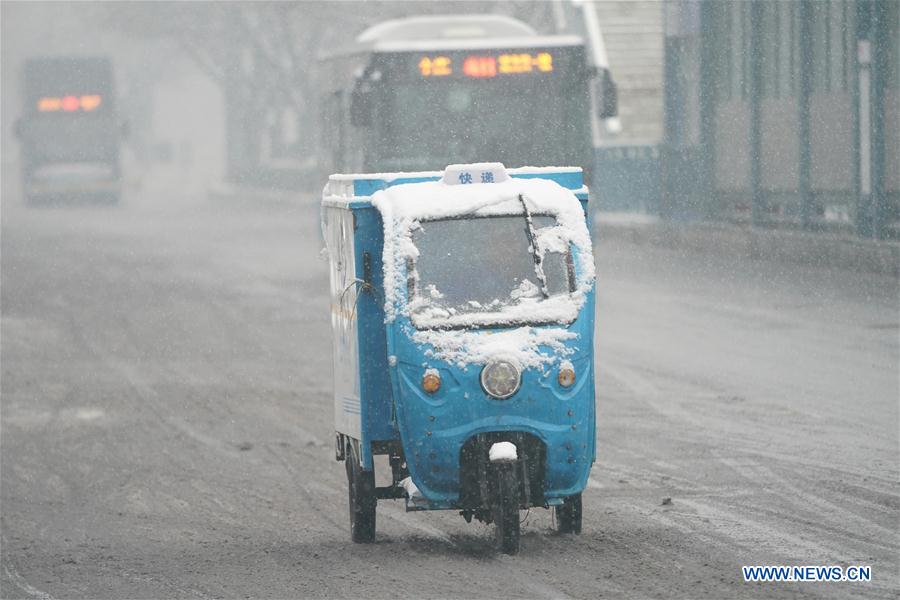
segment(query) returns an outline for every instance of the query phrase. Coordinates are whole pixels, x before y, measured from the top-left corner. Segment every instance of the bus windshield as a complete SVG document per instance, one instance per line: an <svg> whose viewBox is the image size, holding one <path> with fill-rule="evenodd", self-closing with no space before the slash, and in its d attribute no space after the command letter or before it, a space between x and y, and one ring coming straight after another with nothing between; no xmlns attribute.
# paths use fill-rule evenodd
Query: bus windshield
<svg viewBox="0 0 900 600"><path fill-rule="evenodd" d="M525 165L531 157L546 156L555 164L552 158L564 153L565 130L564 105L557 97L560 91L543 85L534 89L520 83L449 81L419 85L408 83L398 85L393 94L393 110L385 132L388 141L384 155L384 169L418 170L459 162L471 162L490 159L509 165ZM393 152L402 148L403 152Z"/></svg>
<svg viewBox="0 0 900 600"><path fill-rule="evenodd" d="M396 76L386 75L382 85L379 116L376 120L377 138L369 166L375 170L406 171L440 169L448 164L496 160L509 166L550 165L583 165L589 153L590 141L589 101L583 57L570 49L566 54L557 48L557 70L546 73L535 72L484 77L468 77L455 71L447 77L420 77L417 72L410 73L410 57L385 62L384 67L389 73L398 72Z"/></svg>
<svg viewBox="0 0 900 600"><path fill-rule="evenodd" d="M571 304L569 297L574 288L574 269L571 253L546 252L543 256L542 267L549 297L544 298L530 245L524 215L463 218L425 221L413 233L413 242L418 250L418 258L411 265L409 283L410 312L414 326L419 328L557 322L571 321L570 311L552 310ZM551 216L533 215L533 226L537 232L556 226L556 220Z"/></svg>

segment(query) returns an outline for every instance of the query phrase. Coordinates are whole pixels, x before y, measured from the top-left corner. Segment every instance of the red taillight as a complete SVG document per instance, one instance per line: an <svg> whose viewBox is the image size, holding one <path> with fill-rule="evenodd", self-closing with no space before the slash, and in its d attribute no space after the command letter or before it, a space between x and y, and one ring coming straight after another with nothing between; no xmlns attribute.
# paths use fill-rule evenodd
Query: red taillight
<svg viewBox="0 0 900 600"><path fill-rule="evenodd" d="M43 97L38 100L38 112L55 112L60 110L68 112L74 112L80 110L87 112L95 111L101 105L103 100L101 95L92 94L91 95L56 97Z"/></svg>
<svg viewBox="0 0 900 600"><path fill-rule="evenodd" d="M66 96L62 98L61 103L62 110L69 112L76 111L80 108L80 102L78 97L74 96Z"/></svg>

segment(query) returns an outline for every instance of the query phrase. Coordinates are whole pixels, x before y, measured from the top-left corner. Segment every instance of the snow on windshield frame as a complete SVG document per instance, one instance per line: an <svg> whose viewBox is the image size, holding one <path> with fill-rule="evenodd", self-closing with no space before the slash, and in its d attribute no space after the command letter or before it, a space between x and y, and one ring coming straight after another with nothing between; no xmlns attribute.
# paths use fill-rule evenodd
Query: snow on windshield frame
<svg viewBox="0 0 900 600"><path fill-rule="evenodd" d="M407 281L406 262L418 258L418 250L412 240L412 231L423 221L472 216L514 216L523 214L518 195L524 195L532 212L555 217L557 234L574 247L577 253L576 288L569 296L559 296L569 301L566 306L552 305L552 299L545 300L547 313L536 316L540 322L559 323L571 322L577 315L594 280L594 269L591 242L581 204L573 193L551 180L539 178L527 179L512 178L500 183L460 185L447 185L440 181L434 181L397 185L378 192L372 196L372 204L381 214L384 226L384 243L383 252L386 324L392 322L399 315L409 316L409 303L405 296ZM478 327L478 318L462 320L453 324L460 327ZM521 321L524 317L506 313L510 322ZM529 306L530 320L534 320L534 306Z"/></svg>
<svg viewBox="0 0 900 600"><path fill-rule="evenodd" d="M420 298L427 300L423 290L419 290L417 273L415 269L418 262L417 258L407 258L407 290L406 305L411 323L417 330L456 330L476 327L491 328L506 328L522 326L570 325L577 317L577 309L573 312L565 309L571 307L572 297L577 291L577 278L574 254L571 244L567 244L564 258L566 270L566 291L547 298L530 300L520 306L528 311L528 316L514 316L502 309L498 311L475 311L458 314L439 308L441 314L433 315L419 313L417 302ZM457 221L479 219L524 218L524 214L469 214L420 219L417 224L447 221ZM554 308L552 318L535 318L535 305L543 305L548 302ZM542 227L538 231L560 227L555 213L541 212L531 213L531 217L545 217L553 219L553 225ZM563 321L558 316L564 312L569 313ZM419 228L415 226L411 232L413 238ZM502 305L505 309L511 305ZM545 254L550 249L544 248Z"/></svg>

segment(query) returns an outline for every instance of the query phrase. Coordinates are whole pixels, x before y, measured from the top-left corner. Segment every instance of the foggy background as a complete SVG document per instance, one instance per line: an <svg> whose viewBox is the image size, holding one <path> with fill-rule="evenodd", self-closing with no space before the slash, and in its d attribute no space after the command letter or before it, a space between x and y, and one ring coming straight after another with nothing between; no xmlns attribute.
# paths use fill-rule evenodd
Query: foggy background
<svg viewBox="0 0 900 600"><path fill-rule="evenodd" d="M120 118L130 124L130 135L124 146L125 175L131 190L152 187L157 180L175 181L194 196L228 180L249 185L282 187L317 186L316 154L320 137L330 124L321 121L315 85L319 74L317 59L323 52L346 46L366 27L387 19L420 14L463 14L483 12L506 14L531 24L540 34L583 32L578 12L567 4L564 11L550 2L301 2L297 3L163 2L3 2L2 143L4 165L13 165L19 149L11 130L20 111L21 64L27 57L64 55L109 56L114 64ZM597 4L611 63L616 64L624 129L615 139L621 143L658 144L662 130L662 3L622 1Z"/></svg>

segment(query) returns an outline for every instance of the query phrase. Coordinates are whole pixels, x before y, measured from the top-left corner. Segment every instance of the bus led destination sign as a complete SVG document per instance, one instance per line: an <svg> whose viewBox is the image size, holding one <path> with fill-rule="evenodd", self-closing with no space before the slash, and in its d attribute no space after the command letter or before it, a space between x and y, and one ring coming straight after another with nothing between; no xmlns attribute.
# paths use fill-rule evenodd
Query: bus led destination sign
<svg viewBox="0 0 900 600"><path fill-rule="evenodd" d="M550 52L539 52L535 54L527 53L504 53L497 55L469 55L462 59L460 72L464 77L475 78L491 78L500 75L505 75L535 73L549 73L554 71L553 56ZM419 73L424 77L440 77L451 76L456 72L453 58L443 55L436 56L422 56L418 62Z"/></svg>
<svg viewBox="0 0 900 600"><path fill-rule="evenodd" d="M425 77L436 76L434 77L452 75L452 62L450 58L445 56L437 56L435 57L424 57L419 61L418 66L421 74Z"/></svg>

